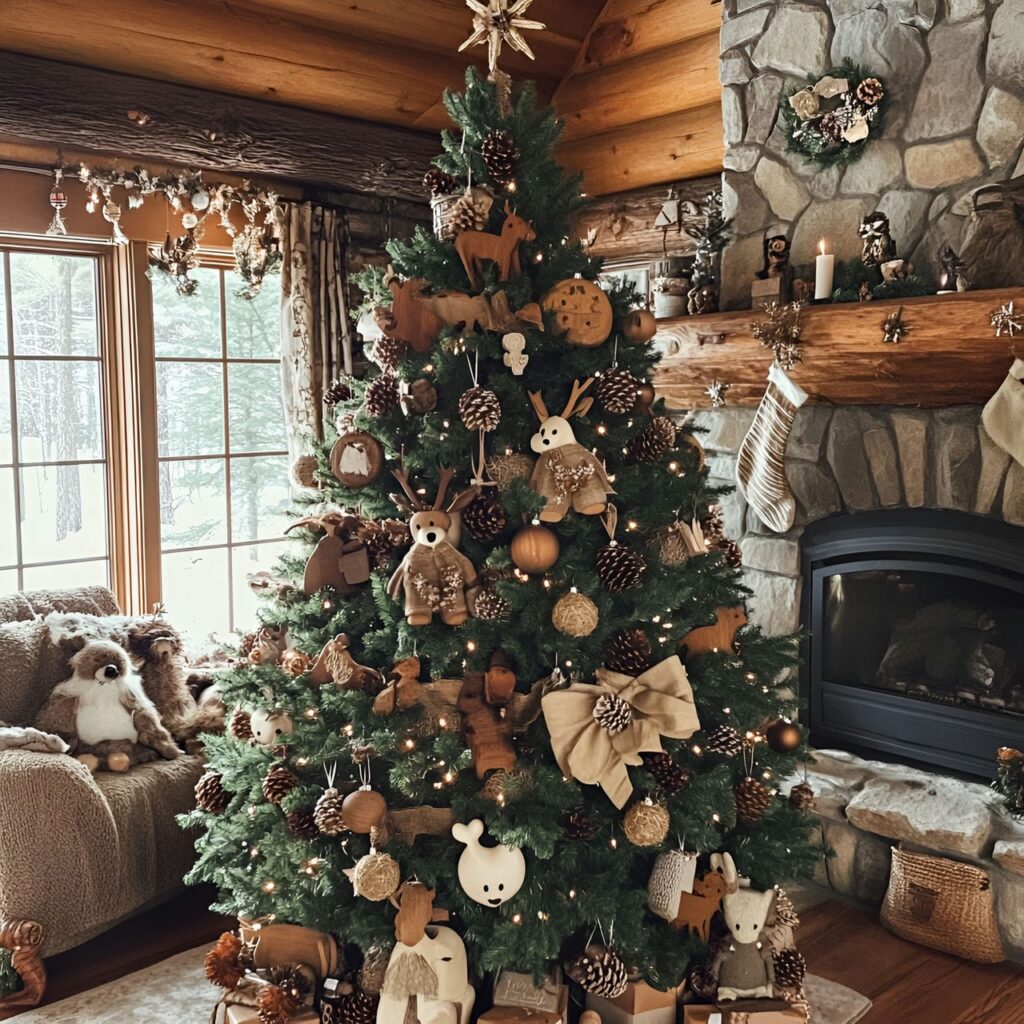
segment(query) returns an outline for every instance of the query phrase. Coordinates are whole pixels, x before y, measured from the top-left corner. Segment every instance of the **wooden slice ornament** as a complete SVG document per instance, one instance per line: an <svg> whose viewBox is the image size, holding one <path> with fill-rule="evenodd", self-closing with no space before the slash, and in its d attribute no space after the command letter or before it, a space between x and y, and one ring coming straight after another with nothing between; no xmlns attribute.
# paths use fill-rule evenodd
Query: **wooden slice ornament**
<svg viewBox="0 0 1024 1024"><path fill-rule="evenodd" d="M338 437L331 450L330 459L332 473L345 486L355 489L365 487L379 478L383 470L385 458L383 449L379 441L371 435L363 431L349 431Z"/></svg>
<svg viewBox="0 0 1024 1024"><path fill-rule="evenodd" d="M595 347L606 341L612 330L614 315L610 300L605 292L595 282L580 278L570 278L557 283L542 298L542 308L554 314L557 329L563 332L567 340L573 344L584 347Z"/></svg>

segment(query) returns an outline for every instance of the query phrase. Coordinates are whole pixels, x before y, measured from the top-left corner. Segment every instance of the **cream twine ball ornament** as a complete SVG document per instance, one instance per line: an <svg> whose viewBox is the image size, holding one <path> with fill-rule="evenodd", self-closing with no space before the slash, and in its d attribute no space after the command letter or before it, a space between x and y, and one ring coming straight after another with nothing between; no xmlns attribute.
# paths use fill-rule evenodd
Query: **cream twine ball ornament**
<svg viewBox="0 0 1024 1024"><path fill-rule="evenodd" d="M400 869L398 863L388 854L372 850L361 858L352 869L351 878L355 894L372 901L382 901L391 896L397 889L400 883Z"/></svg>
<svg viewBox="0 0 1024 1024"><path fill-rule="evenodd" d="M668 834L670 823L670 816L666 808L653 802L650 797L632 804L624 816L623 826L625 833L630 842L640 847L656 846L663 842Z"/></svg>
<svg viewBox="0 0 1024 1024"><path fill-rule="evenodd" d="M599 619L599 612L595 603L588 597L579 593L574 586L557 601L552 611L552 622L556 629L571 637L586 637L596 629Z"/></svg>

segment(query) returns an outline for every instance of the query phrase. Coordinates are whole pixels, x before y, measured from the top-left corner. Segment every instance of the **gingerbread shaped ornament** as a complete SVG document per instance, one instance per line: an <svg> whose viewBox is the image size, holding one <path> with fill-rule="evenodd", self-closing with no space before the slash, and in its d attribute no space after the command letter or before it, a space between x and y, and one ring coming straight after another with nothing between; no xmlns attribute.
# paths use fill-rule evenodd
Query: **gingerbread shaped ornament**
<svg viewBox="0 0 1024 1024"><path fill-rule="evenodd" d="M572 344L584 347L595 347L606 341L613 329L614 313L608 296L595 282L581 278L570 278L557 283L543 296L541 304L543 309L554 314L556 326Z"/></svg>

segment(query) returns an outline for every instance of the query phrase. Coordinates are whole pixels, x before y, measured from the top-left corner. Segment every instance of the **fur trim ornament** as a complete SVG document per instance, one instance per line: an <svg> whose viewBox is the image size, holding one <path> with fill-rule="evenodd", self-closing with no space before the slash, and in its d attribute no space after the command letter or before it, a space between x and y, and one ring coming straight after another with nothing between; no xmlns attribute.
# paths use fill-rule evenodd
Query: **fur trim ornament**
<svg viewBox="0 0 1024 1024"><path fill-rule="evenodd" d="M353 868L344 871L352 883L355 894L371 901L379 901L386 900L396 892L401 880L401 873L398 863L388 854L372 850L360 859Z"/></svg>
<svg viewBox="0 0 1024 1024"><path fill-rule="evenodd" d="M650 642L643 630L638 628L631 628L618 630L608 643L604 660L605 665L614 671L630 675L638 675L650 665L652 650Z"/></svg>
<svg viewBox="0 0 1024 1024"><path fill-rule="evenodd" d="M204 958L204 969L207 979L213 984L229 991L234 990L245 975L245 971L239 962L242 945L241 939L234 933L224 932Z"/></svg>
<svg viewBox="0 0 1024 1024"><path fill-rule="evenodd" d="M585 952L568 966L567 973L586 991L606 999L614 999L623 994L627 988L629 973L626 966L616 951L608 946L589 946Z"/></svg>
<svg viewBox="0 0 1024 1024"><path fill-rule="evenodd" d="M595 602L572 587L570 591L560 597L553 608L551 616L552 623L559 632L575 638L587 637L596 629L599 621L599 612Z"/></svg>
<svg viewBox="0 0 1024 1024"><path fill-rule="evenodd" d="M219 772L209 770L202 775L195 785L195 794L197 806L200 810L213 814L222 814L230 802L231 794L224 788L222 777Z"/></svg>
<svg viewBox="0 0 1024 1024"><path fill-rule="evenodd" d="M631 843L639 847L657 846L663 842L668 834L670 823L670 816L667 809L648 798L630 805L624 816L623 823L624 832Z"/></svg>
<svg viewBox="0 0 1024 1024"><path fill-rule="evenodd" d="M267 801L276 806L298 785L298 779L288 767L282 764L276 764L269 768L262 782L262 792Z"/></svg>

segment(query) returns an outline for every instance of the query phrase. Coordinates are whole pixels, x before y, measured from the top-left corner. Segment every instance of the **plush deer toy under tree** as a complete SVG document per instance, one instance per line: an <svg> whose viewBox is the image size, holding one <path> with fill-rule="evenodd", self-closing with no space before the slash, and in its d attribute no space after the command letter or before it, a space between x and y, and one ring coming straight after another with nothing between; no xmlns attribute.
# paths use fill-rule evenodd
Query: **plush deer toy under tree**
<svg viewBox="0 0 1024 1024"><path fill-rule="evenodd" d="M547 522L560 522L571 508L582 515L600 515L606 510L608 497L614 490L604 467L594 454L577 442L569 420L572 416L583 416L590 409L593 399L583 397L593 382L593 377L584 382L574 381L570 397L560 415L554 416L547 411L541 392L530 392L530 400L540 422L540 428L531 440L531 449L540 455L530 481L532 489L547 500L539 518Z"/></svg>
<svg viewBox="0 0 1024 1024"><path fill-rule="evenodd" d="M390 580L387 593L395 600L404 592L406 618L410 626L427 626L437 611L446 625L460 625L468 619L471 600L479 586L477 570L466 556L456 549L449 537L453 514L465 507L476 495L472 488L461 493L443 510L445 494L455 472L449 469L442 469L436 499L429 508L411 486L403 470L393 471L408 499L394 496L397 504L412 513L410 523L413 545Z"/></svg>

